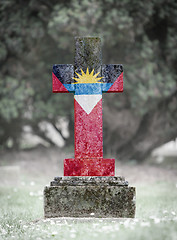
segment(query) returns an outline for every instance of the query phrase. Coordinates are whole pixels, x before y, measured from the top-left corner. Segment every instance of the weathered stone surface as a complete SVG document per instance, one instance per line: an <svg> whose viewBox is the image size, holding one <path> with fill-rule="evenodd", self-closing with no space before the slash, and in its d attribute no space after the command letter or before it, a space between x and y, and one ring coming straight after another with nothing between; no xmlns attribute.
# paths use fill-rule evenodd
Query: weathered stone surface
<svg viewBox="0 0 177 240"><path fill-rule="evenodd" d="M100 217L133 218L135 215L135 187L128 187L128 182L122 177L58 177L54 180L56 181L51 182L51 186L46 186L44 190L44 211L45 217Z"/></svg>
<svg viewBox="0 0 177 240"><path fill-rule="evenodd" d="M64 159L64 176L115 176L115 159L103 159L103 134L102 111L102 93L113 92L123 92L123 66L120 64L112 64L102 65L101 48L101 39L98 37L75 37L75 50L74 65L68 64L53 65L53 92L58 93L65 93L69 92L74 93L74 110L75 122L74 126L75 130L75 155L74 159Z"/></svg>
<svg viewBox="0 0 177 240"><path fill-rule="evenodd" d="M53 72L58 79L59 79L62 84L70 84L75 82L74 78L73 80L74 74L74 68L72 64L55 64L53 67Z"/></svg>
<svg viewBox="0 0 177 240"><path fill-rule="evenodd" d="M119 76L123 73L123 65L121 64L103 64L102 67L102 75L103 77L102 82L107 83L114 83Z"/></svg>
<svg viewBox="0 0 177 240"><path fill-rule="evenodd" d="M130 218L135 216L135 188L128 186L128 182L122 177L113 177L115 173L115 159L103 159L103 145L102 122L102 92L123 92L123 66L119 64L102 65L101 54L101 39L93 37L77 37L75 40L75 57L74 66L70 65L54 65L53 72L53 92L70 92L74 93L75 130L75 159L65 159L64 166L64 175L69 177L57 177L51 182L51 186L44 189L44 209L45 217L90 217L90 216L107 218L111 217L122 218Z"/></svg>
<svg viewBox="0 0 177 240"><path fill-rule="evenodd" d="M128 182L127 181L126 182L124 177L118 177L114 176L108 177L104 177L100 176L94 177L85 176L81 177L80 176L74 177L69 176L65 176L63 177L55 177L53 181L49 184L52 186L77 186L75 185L79 186L96 185L112 186L128 186Z"/></svg>
<svg viewBox="0 0 177 240"><path fill-rule="evenodd" d="M85 73L88 67L90 71L90 72L94 69L95 72L100 72L101 74L101 66L102 62L101 55L101 39L98 37L76 37L75 40L75 63L74 61L75 71L80 74L81 74L81 68Z"/></svg>

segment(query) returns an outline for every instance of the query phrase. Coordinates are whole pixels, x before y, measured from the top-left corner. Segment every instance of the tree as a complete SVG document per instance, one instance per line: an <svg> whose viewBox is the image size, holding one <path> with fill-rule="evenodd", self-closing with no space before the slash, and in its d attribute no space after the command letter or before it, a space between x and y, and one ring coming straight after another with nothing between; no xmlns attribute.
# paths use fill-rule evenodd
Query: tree
<svg viewBox="0 0 177 240"><path fill-rule="evenodd" d="M103 44L103 63L123 63L125 72L124 85L124 93L120 95L112 94L104 95L104 141L105 153L117 154L120 159L134 159L141 160L148 156L152 149L176 137L177 133L176 119L177 111L177 91L176 87L177 77L176 63L177 59L176 37L177 5L175 1L157 0L143 2L139 0L135 2L128 0L120 1L108 0L98 1L94 0L54 1L33 0L23 1L16 1L1 2L0 9L0 61L1 65L0 112L1 119L0 137L1 145L5 145L10 135L14 140L14 146L18 146L19 138L25 124L31 125L34 131L46 138L39 128L39 121L46 120L51 122L61 134L61 129L57 128L58 115L69 118L71 138L73 137L73 111L72 96L59 94L51 94L51 69L53 63L72 63L74 46L73 41L73 36L101 36Z"/></svg>

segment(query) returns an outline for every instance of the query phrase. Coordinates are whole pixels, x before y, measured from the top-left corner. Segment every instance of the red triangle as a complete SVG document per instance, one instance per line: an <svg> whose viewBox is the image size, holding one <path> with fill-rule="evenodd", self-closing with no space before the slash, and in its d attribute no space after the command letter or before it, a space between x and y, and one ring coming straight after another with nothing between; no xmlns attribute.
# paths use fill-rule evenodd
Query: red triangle
<svg viewBox="0 0 177 240"><path fill-rule="evenodd" d="M113 84L109 89L107 92L123 92L123 71L121 74L116 80Z"/></svg>
<svg viewBox="0 0 177 240"><path fill-rule="evenodd" d="M58 92L64 93L69 91L65 88L65 87L55 75L56 74L52 73L53 85L53 92L56 93L60 93Z"/></svg>

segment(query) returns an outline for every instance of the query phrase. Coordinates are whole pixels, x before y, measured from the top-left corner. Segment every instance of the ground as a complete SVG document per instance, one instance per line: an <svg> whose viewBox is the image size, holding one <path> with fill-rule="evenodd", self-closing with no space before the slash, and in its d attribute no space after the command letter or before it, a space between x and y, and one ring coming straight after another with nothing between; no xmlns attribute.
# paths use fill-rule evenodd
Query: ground
<svg viewBox="0 0 177 240"><path fill-rule="evenodd" d="M60 239L64 240L72 239L83 240L98 239L154 239L158 240L169 239L177 240L177 207L176 203L177 195L177 164L169 162L161 164L154 164L153 161L137 165L135 161L127 163L116 162L116 175L123 175L131 186L135 186L137 191L136 208L136 219L96 219L92 218L82 219L43 219L43 188L56 176L61 176L63 172L63 159L69 157L73 157L71 153L54 148L52 149L40 148L31 151L13 152L1 152L0 165L0 239Z"/></svg>

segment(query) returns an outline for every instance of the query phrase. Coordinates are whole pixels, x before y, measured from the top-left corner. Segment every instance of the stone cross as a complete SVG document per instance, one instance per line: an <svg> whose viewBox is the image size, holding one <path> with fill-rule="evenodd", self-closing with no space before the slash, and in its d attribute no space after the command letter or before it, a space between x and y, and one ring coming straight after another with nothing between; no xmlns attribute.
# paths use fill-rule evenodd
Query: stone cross
<svg viewBox="0 0 177 240"><path fill-rule="evenodd" d="M94 37L77 37L75 40L75 58L74 65L69 64L53 65L53 93L74 93L74 104L75 126L75 158L71 159L64 159L64 176L115 176L115 159L103 159L103 141L102 118L102 93L119 92L123 92L123 66L120 64L114 64L102 65L101 58L101 42L100 38Z"/></svg>

